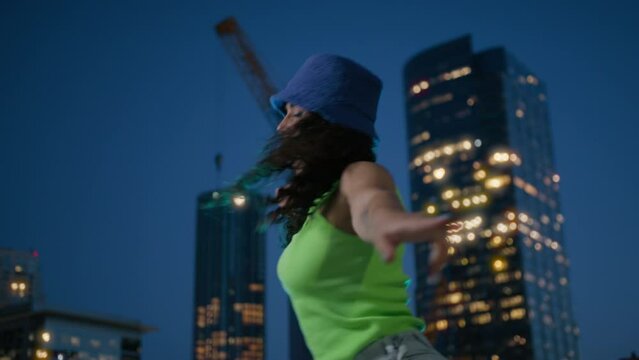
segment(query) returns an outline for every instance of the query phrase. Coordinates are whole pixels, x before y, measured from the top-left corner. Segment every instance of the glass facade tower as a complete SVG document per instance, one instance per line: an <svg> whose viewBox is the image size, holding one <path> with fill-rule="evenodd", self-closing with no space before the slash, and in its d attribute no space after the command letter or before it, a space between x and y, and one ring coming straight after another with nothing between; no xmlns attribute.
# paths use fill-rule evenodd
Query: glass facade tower
<svg viewBox="0 0 639 360"><path fill-rule="evenodd" d="M429 283L427 270L428 244L415 246L417 272L416 299L417 313L427 321L426 334L440 351L451 359L503 359L571 360L579 358L577 342L578 330L572 314L567 259L562 229L563 221L558 193L560 178L555 168L545 84L504 48L494 48L473 54L470 35L424 50L410 59L404 69L410 180L412 208L433 216L448 212L458 213L464 225L461 231L450 236L450 260L440 281Z"/></svg>
<svg viewBox="0 0 639 360"><path fill-rule="evenodd" d="M197 201L195 294L194 360L228 359L249 360L260 360L264 358L264 285L265 263L265 232L258 230L258 224L264 217L266 203L264 198L258 194L234 193L224 190L201 193Z"/></svg>

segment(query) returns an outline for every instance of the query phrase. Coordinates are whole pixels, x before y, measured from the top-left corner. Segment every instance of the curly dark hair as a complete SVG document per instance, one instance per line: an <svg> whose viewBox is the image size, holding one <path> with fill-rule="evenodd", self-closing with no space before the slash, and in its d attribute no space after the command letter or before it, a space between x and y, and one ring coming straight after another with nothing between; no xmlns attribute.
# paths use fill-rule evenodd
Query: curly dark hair
<svg viewBox="0 0 639 360"><path fill-rule="evenodd" d="M266 224L284 223L286 235L282 245L287 246L294 235L300 230L308 215L314 212L314 201L330 189L339 180L344 169L350 164L357 161L376 161L375 149L377 144L374 139L363 133L325 120L317 114L311 113L293 127L271 137L263 150L263 156L256 165L236 182L237 187L245 189L258 182L289 170L285 185L280 187L275 197L269 195L267 200L270 205L283 203L267 214Z"/></svg>

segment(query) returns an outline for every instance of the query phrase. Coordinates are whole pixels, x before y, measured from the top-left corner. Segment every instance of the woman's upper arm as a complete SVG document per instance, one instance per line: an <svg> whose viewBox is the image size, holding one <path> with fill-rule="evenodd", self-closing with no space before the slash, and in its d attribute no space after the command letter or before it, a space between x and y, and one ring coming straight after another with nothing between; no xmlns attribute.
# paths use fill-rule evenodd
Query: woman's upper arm
<svg viewBox="0 0 639 360"><path fill-rule="evenodd" d="M348 165L342 174L340 184L340 190L346 198L353 215L365 210L370 200L376 193L383 192L389 192L396 195L396 186L390 173L382 166L373 162L363 161L358 161Z"/></svg>

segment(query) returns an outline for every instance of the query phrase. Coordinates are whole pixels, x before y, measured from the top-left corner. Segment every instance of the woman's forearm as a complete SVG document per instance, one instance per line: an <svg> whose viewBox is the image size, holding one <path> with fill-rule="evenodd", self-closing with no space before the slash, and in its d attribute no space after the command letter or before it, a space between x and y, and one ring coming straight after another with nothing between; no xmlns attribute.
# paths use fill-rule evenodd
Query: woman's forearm
<svg viewBox="0 0 639 360"><path fill-rule="evenodd" d="M357 200L358 205L353 213L353 227L356 233L365 241L370 241L379 230L381 225L388 221L395 216L405 214L405 210L395 192L381 189L374 189L365 193L361 194L361 198Z"/></svg>

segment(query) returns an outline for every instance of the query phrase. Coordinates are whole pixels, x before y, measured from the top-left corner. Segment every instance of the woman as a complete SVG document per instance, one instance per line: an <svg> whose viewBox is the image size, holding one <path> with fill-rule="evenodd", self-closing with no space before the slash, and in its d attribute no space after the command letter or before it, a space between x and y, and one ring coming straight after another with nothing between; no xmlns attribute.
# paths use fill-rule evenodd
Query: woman
<svg viewBox="0 0 639 360"><path fill-rule="evenodd" d="M439 360L444 358L435 351L420 331L424 325L422 320L413 316L407 306L406 275L402 270L403 242L430 242L432 246L432 271L438 271L445 261L446 232L450 217L427 218L421 214L407 213L401 203L393 179L386 169L375 163L376 157L374 151L377 139L374 127L377 105L382 86L381 80L368 70L351 60L340 56L324 54L310 57L281 92L270 98L274 108L284 116L266 150L266 154L252 174L262 178L291 169L286 185L278 189L272 202L279 205L270 215L271 222L284 223L286 228L286 246L278 262L277 272L285 290L289 295L308 346L316 360L335 360L410 359Z"/></svg>

